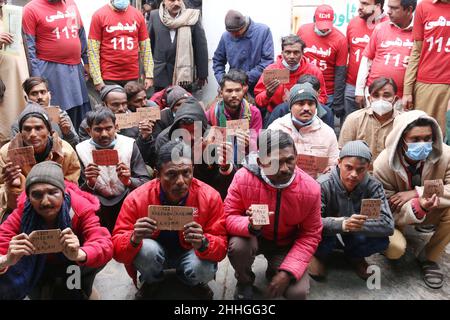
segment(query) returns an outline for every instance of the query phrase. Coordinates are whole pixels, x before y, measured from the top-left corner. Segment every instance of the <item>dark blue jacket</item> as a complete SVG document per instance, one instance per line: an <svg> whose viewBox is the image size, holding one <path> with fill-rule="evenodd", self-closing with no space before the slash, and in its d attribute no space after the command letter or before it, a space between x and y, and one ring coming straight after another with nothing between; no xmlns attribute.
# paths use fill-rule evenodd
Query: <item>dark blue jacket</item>
<svg viewBox="0 0 450 320"><path fill-rule="evenodd" d="M254 86L259 79L263 71L266 67L274 62L274 50L272 34L268 26L264 24L253 22L250 18L250 24L248 29L242 38L235 38L228 32L223 33L221 39L213 57L213 68L215 76L219 83L225 72L225 67L227 63L233 68L240 69L246 72L249 77L249 82L250 86Z"/></svg>

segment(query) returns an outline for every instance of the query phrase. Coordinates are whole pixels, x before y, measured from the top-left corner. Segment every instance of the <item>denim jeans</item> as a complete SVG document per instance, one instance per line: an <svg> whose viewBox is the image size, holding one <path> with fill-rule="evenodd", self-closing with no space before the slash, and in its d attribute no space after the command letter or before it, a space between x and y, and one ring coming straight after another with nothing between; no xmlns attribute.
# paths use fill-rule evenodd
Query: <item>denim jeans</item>
<svg viewBox="0 0 450 320"><path fill-rule="evenodd" d="M325 123L333 129L334 129L334 113L332 107L334 100L334 95L328 95L328 100L326 105L322 105L322 107L326 110L327 114L323 116L322 119Z"/></svg>
<svg viewBox="0 0 450 320"><path fill-rule="evenodd" d="M150 239L144 239L142 246L134 261L134 265L141 275L140 280L148 284L162 281L164 276L163 269L175 268L177 276L183 283L189 286L193 286L213 280L217 271L217 263L204 260L197 257L194 250L182 250L176 254L167 253L165 249L157 241Z"/></svg>
<svg viewBox="0 0 450 320"><path fill-rule="evenodd" d="M344 103L345 114L341 119L341 123L342 125L344 121L347 116L358 109L355 102L355 86L351 85L347 83L345 88L345 92Z"/></svg>
<svg viewBox="0 0 450 320"><path fill-rule="evenodd" d="M348 234L341 234L344 244L344 252L348 257L353 258L359 258L368 257L376 253L382 252L386 250L389 244L389 237L367 237L363 235L354 233L350 233ZM337 235L331 236L324 236L317 249L315 256L323 259L330 254L337 246Z"/></svg>

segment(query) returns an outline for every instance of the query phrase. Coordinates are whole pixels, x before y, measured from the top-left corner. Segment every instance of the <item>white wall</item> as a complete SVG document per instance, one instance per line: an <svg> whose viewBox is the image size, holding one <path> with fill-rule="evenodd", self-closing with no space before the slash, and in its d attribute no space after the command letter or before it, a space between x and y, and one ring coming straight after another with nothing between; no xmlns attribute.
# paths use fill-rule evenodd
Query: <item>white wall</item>
<svg viewBox="0 0 450 320"><path fill-rule="evenodd" d="M87 36L89 32L89 28L92 16L95 11L110 1L108 0L75 0L75 1L80 12L81 17L85 28L86 34Z"/></svg>
<svg viewBox="0 0 450 320"><path fill-rule="evenodd" d="M206 102L212 101L216 95L218 86L213 73L212 66L212 57L222 34L225 30L224 19L228 10L233 9L251 17L254 21L267 24L271 29L274 41L275 54L279 54L281 50L281 37L289 34L291 29L292 0L230 0L203 0L203 25L205 30L208 43L209 61L210 68L209 73L208 84L202 91L199 98Z"/></svg>

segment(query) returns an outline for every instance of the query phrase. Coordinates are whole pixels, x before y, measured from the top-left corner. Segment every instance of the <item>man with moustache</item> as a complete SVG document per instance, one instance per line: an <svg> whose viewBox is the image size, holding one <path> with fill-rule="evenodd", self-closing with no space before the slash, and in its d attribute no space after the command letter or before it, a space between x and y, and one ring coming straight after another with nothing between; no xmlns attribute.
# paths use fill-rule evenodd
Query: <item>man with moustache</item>
<svg viewBox="0 0 450 320"><path fill-rule="evenodd" d="M368 265L365 259L373 254L382 252L388 248L390 235L394 233L394 222L382 184L370 175L368 171L372 158L369 147L364 141L358 140L346 143L340 152L338 165L332 168L331 172L318 178L321 187L322 217L323 228L321 241L309 266L309 273L315 280L323 280L325 276L325 263L334 249L339 246L338 235L344 244L344 254L359 277L365 280L371 275L368 271ZM367 218L367 212L361 211L362 205L362 199L381 199L381 210L379 218Z"/></svg>
<svg viewBox="0 0 450 320"><path fill-rule="evenodd" d="M42 106L44 109L50 106L51 94L48 88L48 81L41 77L31 77L26 79L22 85L23 89L25 92L27 100L34 102ZM79 142L79 138L71 120L66 111L60 109L60 117L58 123L51 123L53 129L62 139L66 141L74 148ZM15 121L11 127L11 138L13 138L19 131L18 121Z"/></svg>
<svg viewBox="0 0 450 320"><path fill-rule="evenodd" d="M362 57L362 54L367 44L369 43L370 37L377 24L381 22L387 21L390 19L383 13L383 9L385 0L360 0L359 3L358 15L352 19L347 27L347 32L346 32L349 51L349 55L347 67L347 76L345 92L345 102L344 106L345 110L345 114L341 119L341 125L345 120L346 116L359 108L355 102L355 89L358 72Z"/></svg>
<svg viewBox="0 0 450 320"><path fill-rule="evenodd" d="M158 10L154 10L150 13L149 32L152 50L155 62L154 73L154 78L155 92L161 91L170 85L179 85L191 92L196 87L201 88L206 84L208 75L208 54L206 36L201 21L201 14L199 10L195 9L187 9L183 0L163 0Z"/></svg>
<svg viewBox="0 0 450 320"><path fill-rule="evenodd" d="M113 249L110 234L105 228L101 227L95 213L98 208L98 200L90 194L82 191L73 183L65 181L61 166L57 163L52 161L44 161L34 166L26 179L26 189L18 200L18 207L0 227L0 299L23 299L27 296L31 299L60 299L64 300L69 299L79 300L94 299L97 295L93 285L96 275L108 262L112 257ZM57 229L61 230L59 241L62 247L62 252L58 253L36 254L36 248L29 237L32 232L38 230ZM74 272L78 267L79 281L79 286L72 287L67 285L73 281Z"/></svg>
<svg viewBox="0 0 450 320"><path fill-rule="evenodd" d="M220 81L220 100L206 112L208 123L212 126L217 126L226 128L226 121L244 119L249 121L250 135L238 131L236 138L235 151L241 146L245 147L246 154L251 150L256 150L256 142L259 132L262 128L262 119L261 114L258 108L248 102L244 97L246 84L243 80L245 77L245 72L240 70L231 69L227 74L223 75Z"/></svg>
<svg viewBox="0 0 450 320"><path fill-rule="evenodd" d="M293 86L290 92L289 99L290 113L274 121L268 128L272 130L280 130L290 135L293 139L297 150L297 154L301 154L319 157L324 157L328 158L328 164L323 172L307 172L315 178L318 173L323 173L327 172L337 163L339 152L337 139L333 129L324 123L317 115L317 110L319 103L317 93L309 82Z"/></svg>
<svg viewBox="0 0 450 320"><path fill-rule="evenodd" d="M92 193L98 197L101 205L98 214L100 218L101 225L105 227L112 232L118 214L125 198L130 192L146 182L150 180L145 164L138 147L133 139L116 133L118 131L115 114L110 109L104 107L88 113L86 118L87 130L91 138L77 145L76 149L82 165L82 189ZM104 149L117 150L119 159L119 163L114 166L102 166L94 163L92 153L93 150L106 150Z"/></svg>
<svg viewBox="0 0 450 320"><path fill-rule="evenodd" d="M363 51L363 56L358 73L355 95L355 99L360 103L360 108L367 103L367 89L377 78L382 77L392 78L398 87L398 96L403 97L403 81L413 44L413 17L417 2L417 0L388 0L388 15L391 20L379 24L373 32L369 43Z"/></svg>
<svg viewBox="0 0 450 320"><path fill-rule="evenodd" d="M53 132L48 115L42 107L30 101L19 117L19 133L8 143L3 146L0 150L0 209L6 209L6 213L10 212L17 207L17 198L21 192L25 189L25 179L33 166L12 163L8 157L8 150L28 146L32 146L34 151L34 156L36 163L49 160L59 163L62 167L65 179L78 184L80 173L80 165L75 150L65 141L60 138L57 134Z"/></svg>
<svg viewBox="0 0 450 320"><path fill-rule="evenodd" d="M135 190L126 198L119 216L113 233L114 257L118 262L124 263L129 274L137 284L137 270L140 274L139 280L143 284L138 294L141 298L154 298L163 284L164 276L163 270L167 268L176 268L176 275L181 282L188 287L195 299L213 299L213 293L207 283L214 279L217 269L217 263L225 258L227 245L227 238L223 205L218 192L211 187L193 177L193 166L190 147L181 142L169 142L159 150L156 167L156 178ZM171 231L159 229L156 221L148 216L148 205L180 206L193 207L194 211L191 222L186 223L181 230Z"/></svg>
<svg viewBox="0 0 450 320"><path fill-rule="evenodd" d="M53 95L53 103L68 113L77 130L84 116L91 108L86 85L85 75L89 74L86 35L79 11L74 0L32 0L23 9L22 26L27 48L28 58L31 67L30 76L41 76L47 79L49 83L49 88Z"/></svg>

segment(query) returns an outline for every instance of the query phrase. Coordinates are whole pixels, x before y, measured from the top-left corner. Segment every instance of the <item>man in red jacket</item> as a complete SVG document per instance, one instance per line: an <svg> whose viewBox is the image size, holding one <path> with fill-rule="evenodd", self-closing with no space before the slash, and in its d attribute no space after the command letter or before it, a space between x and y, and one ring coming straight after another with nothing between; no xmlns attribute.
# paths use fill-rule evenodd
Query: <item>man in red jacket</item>
<svg viewBox="0 0 450 320"><path fill-rule="evenodd" d="M112 257L113 250L110 233L101 226L95 212L99 207L99 202L95 197L82 191L73 183L65 181L61 166L52 160L35 164L26 178L26 193L22 193L18 199L18 206L0 227L0 300L7 299L22 299L27 295L33 299L86 299L91 296L93 283L96 275L101 269ZM60 229L59 243L61 252L45 254L39 254L37 243L29 235L35 230Z"/></svg>
<svg viewBox="0 0 450 320"><path fill-rule="evenodd" d="M279 105L286 101L289 94L289 90L296 84L298 79L303 75L308 74L316 76L321 81L319 102L324 106L327 102L327 93L324 78L321 70L317 67L307 61L306 57L302 56L306 45L303 40L296 35L290 35L282 38L282 53L278 57L276 62L268 66L266 69L288 69L290 72L289 83L281 84L279 80L275 79L267 83L264 83L264 76L261 76L254 90L256 103L260 108L265 109L270 113Z"/></svg>
<svg viewBox="0 0 450 320"><path fill-rule="evenodd" d="M157 178L136 189L127 196L118 217L113 234L114 252L114 258L118 261L124 263L129 274L136 282L136 270L140 272L140 281L144 283L139 293L144 298L150 298L156 294L163 280L163 270L167 268L176 268L176 273L181 282L190 288L194 297L202 299L212 299L213 294L207 283L213 279L217 270L217 263L225 258L227 245L227 237L225 227L225 217L220 194L211 187L193 177L193 166L190 154L190 147L182 143L176 142L170 142L161 147L158 156L155 171ZM148 205L186 206L194 208L193 221L185 224L183 229L178 231L159 230L156 221L148 217Z"/></svg>
<svg viewBox="0 0 450 320"><path fill-rule="evenodd" d="M258 138L259 151L256 161L249 158L248 164L237 172L231 185L224 203L226 215L226 228L230 237L228 251L228 257L235 271L237 285L234 298L238 300L248 300L254 298L252 285L255 279L252 267L256 255L262 254L268 259L268 267L265 277L270 281L267 294L272 298L283 295L288 299L305 299L309 290L309 279L306 271L309 263L321 239L322 226L321 217L321 202L320 187L316 181L296 166L297 155L294 142L289 135L281 131L266 130ZM251 206L257 204L267 204L269 212L269 224L262 226L255 223Z"/></svg>

